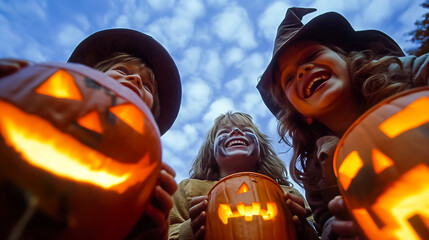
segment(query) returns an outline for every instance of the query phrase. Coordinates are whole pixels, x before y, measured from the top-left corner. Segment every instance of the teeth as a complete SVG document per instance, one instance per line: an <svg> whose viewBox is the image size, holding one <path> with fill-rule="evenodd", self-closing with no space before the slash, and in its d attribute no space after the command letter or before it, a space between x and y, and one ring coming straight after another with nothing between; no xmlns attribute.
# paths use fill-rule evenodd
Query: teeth
<svg viewBox="0 0 429 240"><path fill-rule="evenodd" d="M226 146L229 147L233 145L245 145L247 144L243 141L239 140L235 140L233 141L232 141Z"/></svg>
<svg viewBox="0 0 429 240"><path fill-rule="evenodd" d="M315 83L320 80L324 80L328 79L328 76L326 75L322 75L318 77L313 79L307 86L306 91L305 89L305 94L307 97L311 95L311 88L313 85Z"/></svg>

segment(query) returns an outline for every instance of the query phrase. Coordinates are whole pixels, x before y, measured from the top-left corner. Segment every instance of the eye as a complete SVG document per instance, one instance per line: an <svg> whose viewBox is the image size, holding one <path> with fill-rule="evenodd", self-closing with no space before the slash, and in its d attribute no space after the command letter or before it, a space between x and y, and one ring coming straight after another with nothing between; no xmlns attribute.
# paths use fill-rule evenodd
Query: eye
<svg viewBox="0 0 429 240"><path fill-rule="evenodd" d="M286 77L282 78L281 85L282 89L285 90L287 89L289 85L293 80L293 76L291 75L287 75Z"/></svg>
<svg viewBox="0 0 429 240"><path fill-rule="evenodd" d="M143 82L142 85L143 83L143 87L153 95L154 91L153 86L151 83L147 82Z"/></svg>
<svg viewBox="0 0 429 240"><path fill-rule="evenodd" d="M119 66L114 69L114 70L123 75L127 75L129 74L127 69L125 67Z"/></svg>
<svg viewBox="0 0 429 240"><path fill-rule="evenodd" d="M316 59L321 51L322 50L316 50L312 51L308 57L306 59L307 62L314 61L312 60Z"/></svg>

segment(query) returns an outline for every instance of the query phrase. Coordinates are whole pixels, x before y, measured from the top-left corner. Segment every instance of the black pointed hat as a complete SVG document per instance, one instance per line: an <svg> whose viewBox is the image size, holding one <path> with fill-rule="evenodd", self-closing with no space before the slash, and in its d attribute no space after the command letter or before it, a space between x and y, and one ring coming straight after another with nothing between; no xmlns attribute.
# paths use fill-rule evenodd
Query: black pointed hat
<svg viewBox="0 0 429 240"><path fill-rule="evenodd" d="M395 41L387 35L377 30L373 30L355 31L347 20L341 15L335 12L330 12L322 14L314 18L305 25L301 22L304 15L316 11L314 8L304 8L292 7L287 10L284 20L279 25L274 45L273 56L265 71L262 75L257 87L265 104L273 114L277 117L280 109L273 97L270 89L275 82L275 74L278 58L285 48L299 41L309 40L332 45L338 46L347 51L372 50L377 58L385 55L396 56L404 56L404 53Z"/></svg>
<svg viewBox="0 0 429 240"><path fill-rule="evenodd" d="M80 63L92 67L99 62L108 58L115 52L122 52L130 54L143 60L153 71L157 82L160 105L160 114L156 119L161 135L165 133L172 125L178 114L181 101L181 83L179 73L174 61L167 51L163 46L150 36L135 30L134 29L108 29L97 32L84 39L75 49L67 62Z"/></svg>

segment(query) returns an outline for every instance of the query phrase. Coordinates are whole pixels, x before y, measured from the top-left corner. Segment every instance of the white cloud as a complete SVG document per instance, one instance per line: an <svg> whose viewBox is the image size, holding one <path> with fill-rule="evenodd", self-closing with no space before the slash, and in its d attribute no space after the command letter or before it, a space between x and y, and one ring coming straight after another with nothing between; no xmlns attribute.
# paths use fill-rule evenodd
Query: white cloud
<svg viewBox="0 0 429 240"><path fill-rule="evenodd" d="M201 53L202 51L200 47L191 47L189 48L184 50L183 57L180 61L178 65L179 70L182 75L186 75L188 74L192 75L198 73L199 70L200 72L200 65Z"/></svg>
<svg viewBox="0 0 429 240"><path fill-rule="evenodd" d="M274 42L275 37L277 32L277 29L279 25L284 18L286 11L289 7L292 7L290 5L280 1L269 5L259 17L258 19L258 23L259 31L261 31L263 36L270 42Z"/></svg>
<svg viewBox="0 0 429 240"><path fill-rule="evenodd" d="M208 84L200 79L194 78L189 81L185 82L182 89L184 98L184 102L182 104L180 111L180 117L182 121L187 121L198 118L202 112L208 105L211 99L212 90Z"/></svg>
<svg viewBox="0 0 429 240"><path fill-rule="evenodd" d="M237 47L233 47L233 48L227 50L224 59L225 63L227 66L231 66L231 65L241 61L244 57L244 54L243 49Z"/></svg>
<svg viewBox="0 0 429 240"><path fill-rule="evenodd" d="M225 88L232 94L239 94L243 91L244 85L244 79L240 77L238 78L236 78L225 83Z"/></svg>
<svg viewBox="0 0 429 240"><path fill-rule="evenodd" d="M214 119L220 115L225 113L228 111L234 111L234 104L232 100L230 98L222 97L211 104L208 112L204 115L203 119L205 123L211 126L213 123Z"/></svg>
<svg viewBox="0 0 429 240"><path fill-rule="evenodd" d="M218 88L221 86L220 84L223 77L224 71L224 66L218 52L215 50L211 49L204 53L205 59L203 61L202 67L204 75L203 76L204 78L209 80L213 83L215 84L216 88Z"/></svg>
<svg viewBox="0 0 429 240"><path fill-rule="evenodd" d="M163 11L168 10L174 6L175 0L148 0L146 1L149 5L149 6L155 10L159 11Z"/></svg>
<svg viewBox="0 0 429 240"><path fill-rule="evenodd" d="M228 8L227 8L220 14L214 17L213 25L215 32L219 38L226 42L236 42L240 47L245 48L253 48L257 45L256 41L254 37L254 31L252 25L252 23L249 18L246 10L240 7L233 6Z"/></svg>
<svg viewBox="0 0 429 240"><path fill-rule="evenodd" d="M181 17L184 18L195 19L204 16L205 12L205 8L203 2L200 0L181 0L175 8L174 10L176 15Z"/></svg>
<svg viewBox="0 0 429 240"><path fill-rule="evenodd" d="M85 38L86 36L83 31L73 24L69 23L68 23L61 27L61 29L58 33L57 37L58 41L59 44L66 47L73 47L79 42Z"/></svg>

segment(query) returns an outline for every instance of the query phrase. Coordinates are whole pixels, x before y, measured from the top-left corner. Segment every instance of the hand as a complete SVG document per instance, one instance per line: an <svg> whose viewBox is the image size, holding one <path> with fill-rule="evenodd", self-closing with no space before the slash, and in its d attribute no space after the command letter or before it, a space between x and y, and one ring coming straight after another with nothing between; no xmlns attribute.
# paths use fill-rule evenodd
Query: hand
<svg viewBox="0 0 429 240"><path fill-rule="evenodd" d="M145 209L144 215L147 215L152 220L156 227L164 226L166 220L173 205L173 200L172 196L177 189L177 185L174 179L175 175L175 171L167 164L163 162L162 165L157 184L154 190L151 195L150 205Z"/></svg>
<svg viewBox="0 0 429 240"><path fill-rule="evenodd" d="M286 199L286 204L291 212L293 217L292 218L296 227L297 230L302 230L304 224L308 223L307 222L306 218L311 215L311 210L307 208L305 208L304 200L302 197L295 195L291 193L287 193L284 195L285 201Z"/></svg>
<svg viewBox="0 0 429 240"><path fill-rule="evenodd" d="M192 198L191 202L191 206L189 210L189 214L191 219L191 225L194 235L194 239L200 239L198 240L204 239L205 235L205 227L204 227L206 219L206 212L208 201L208 197L206 196L200 196Z"/></svg>
<svg viewBox="0 0 429 240"><path fill-rule="evenodd" d="M26 60L12 59L0 59L0 78L5 77L18 71L22 68L26 67L30 65L30 62Z"/></svg>
<svg viewBox="0 0 429 240"><path fill-rule="evenodd" d="M330 210L333 214L335 218L331 224L331 231L339 235L339 239L344 239L355 240L362 239L359 232L358 227L355 222L351 218L349 212L345 204L342 196L337 196L329 202L328 206Z"/></svg>

